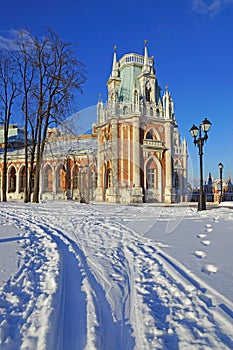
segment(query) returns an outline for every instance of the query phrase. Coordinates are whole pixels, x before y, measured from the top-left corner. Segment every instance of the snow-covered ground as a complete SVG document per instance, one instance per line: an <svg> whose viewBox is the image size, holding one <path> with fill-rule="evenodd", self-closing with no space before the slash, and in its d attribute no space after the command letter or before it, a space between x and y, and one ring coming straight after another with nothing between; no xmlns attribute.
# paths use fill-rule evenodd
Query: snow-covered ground
<svg viewBox="0 0 233 350"><path fill-rule="evenodd" d="M191 206L128 205L84 204L68 201L25 204L21 202L0 203L0 350L13 350L70 350L87 349L113 350L176 349L233 349L233 208L223 206L200 212Z"/></svg>

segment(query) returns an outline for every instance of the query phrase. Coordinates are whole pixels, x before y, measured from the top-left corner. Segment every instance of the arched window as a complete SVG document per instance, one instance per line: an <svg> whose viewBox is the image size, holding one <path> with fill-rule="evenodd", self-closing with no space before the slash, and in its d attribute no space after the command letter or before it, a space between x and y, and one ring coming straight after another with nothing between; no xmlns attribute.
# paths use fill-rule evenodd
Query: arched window
<svg viewBox="0 0 233 350"><path fill-rule="evenodd" d="M154 139L153 134L154 133L150 130L151 131L148 131L146 135L146 139L151 140L153 140Z"/></svg>
<svg viewBox="0 0 233 350"><path fill-rule="evenodd" d="M62 166L59 166L56 172L56 186L57 192L65 192L66 188L66 173L64 165L60 165Z"/></svg>
<svg viewBox="0 0 233 350"><path fill-rule="evenodd" d="M97 186L97 176L95 171L91 171L91 186L94 190Z"/></svg>
<svg viewBox="0 0 233 350"><path fill-rule="evenodd" d="M14 166L12 166L9 171L8 178L9 181L7 182L9 183L8 192L15 192L16 190L16 170Z"/></svg>
<svg viewBox="0 0 233 350"><path fill-rule="evenodd" d="M175 189L179 189L180 185L179 178L179 176L176 172L175 177L175 182L174 180Z"/></svg>
<svg viewBox="0 0 233 350"><path fill-rule="evenodd" d="M113 92L111 95L110 101L112 105L115 101L115 96Z"/></svg>
<svg viewBox="0 0 233 350"><path fill-rule="evenodd" d="M153 109L154 108L150 107L150 116L153 116Z"/></svg>
<svg viewBox="0 0 233 350"><path fill-rule="evenodd" d="M24 192L24 190L26 186L26 170L25 166L23 166L20 171L19 176L19 192Z"/></svg>
<svg viewBox="0 0 233 350"><path fill-rule="evenodd" d="M43 187L45 192L52 192L53 190L53 179L52 170L50 166L51 165L47 165L45 168L44 173L44 180Z"/></svg>
<svg viewBox="0 0 233 350"><path fill-rule="evenodd" d="M78 189L79 177L79 170L77 165L75 165L73 169L73 189Z"/></svg>
<svg viewBox="0 0 233 350"><path fill-rule="evenodd" d="M156 171L156 165L154 161L155 160L150 160L152 161L148 162L146 173L147 179L147 187L148 189L153 188L157 188L157 184Z"/></svg>
<svg viewBox="0 0 233 350"><path fill-rule="evenodd" d="M134 104L137 104L138 102L138 92L136 89L134 92Z"/></svg>
<svg viewBox="0 0 233 350"><path fill-rule="evenodd" d="M128 114L128 108L129 107L125 106L123 108L123 113L124 115Z"/></svg>
<svg viewBox="0 0 233 350"><path fill-rule="evenodd" d="M145 89L145 95L146 101L150 102L151 100L151 88L147 87Z"/></svg>
<svg viewBox="0 0 233 350"><path fill-rule="evenodd" d="M112 185L112 170L110 167L107 171L107 181L106 188L110 188Z"/></svg>

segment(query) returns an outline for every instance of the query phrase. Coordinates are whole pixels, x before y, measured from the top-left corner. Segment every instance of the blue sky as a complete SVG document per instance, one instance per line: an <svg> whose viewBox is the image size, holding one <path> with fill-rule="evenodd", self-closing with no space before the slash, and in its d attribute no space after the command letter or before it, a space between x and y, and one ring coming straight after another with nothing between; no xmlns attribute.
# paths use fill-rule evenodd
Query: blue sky
<svg viewBox="0 0 233 350"><path fill-rule="evenodd" d="M134 52L143 54L144 40L147 39L149 54L155 56L155 65L160 86L164 89L167 84L175 104L175 113L181 135L187 138L194 177L199 176L199 165L198 150L194 146L189 131L193 123L198 125L206 116L212 123L212 127L209 133L209 138L204 147L204 178L211 172L215 179L219 176L218 163L222 162L224 166L223 174L226 179L229 172L233 179L233 29L233 0L150 0L146 2L121 0L116 1L76 0L57 1L53 0L27 1L8 0L1 4L1 14L0 35L5 36L9 30L25 28L31 30L34 35L42 34L45 26L49 26L61 35L62 39L78 45L79 58L86 66L88 80L84 87L84 93L78 96L78 102L79 110L88 108L96 104L99 94L106 100L106 83L109 76L112 63L113 47L117 45L117 55L119 59L125 53ZM79 121L85 125L94 121L85 114L87 120Z"/></svg>

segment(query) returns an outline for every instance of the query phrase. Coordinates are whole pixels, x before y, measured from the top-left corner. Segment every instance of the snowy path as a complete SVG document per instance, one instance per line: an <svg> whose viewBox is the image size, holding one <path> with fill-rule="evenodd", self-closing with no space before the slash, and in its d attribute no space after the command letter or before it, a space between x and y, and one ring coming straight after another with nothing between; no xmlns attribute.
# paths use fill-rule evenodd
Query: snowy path
<svg viewBox="0 0 233 350"><path fill-rule="evenodd" d="M121 218L127 215L140 215L138 209L133 207L94 205L81 205L70 202L34 204L10 203L1 206L0 215L20 229L21 236L25 237L23 253L21 253L18 273L6 283L0 296L1 315L0 320L0 349L31 349L61 350L92 349L110 350L152 349L233 349L232 325L233 313L233 305L229 300L196 276L183 265L164 251L155 243L141 236L122 224Z"/></svg>

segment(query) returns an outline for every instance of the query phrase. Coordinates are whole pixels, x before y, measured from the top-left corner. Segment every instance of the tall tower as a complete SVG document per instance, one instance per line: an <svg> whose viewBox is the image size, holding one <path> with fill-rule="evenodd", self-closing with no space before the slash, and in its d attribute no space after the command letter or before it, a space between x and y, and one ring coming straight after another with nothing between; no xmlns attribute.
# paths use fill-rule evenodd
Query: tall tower
<svg viewBox="0 0 233 350"><path fill-rule="evenodd" d="M154 57L148 55L147 41L144 41L144 55L133 53L126 54L117 61L116 47L114 47L112 69L107 83L108 95L106 105L100 98L97 105L97 122L94 128L98 135L98 184L96 194L96 200L122 203L141 202L171 202L183 200L186 188L187 170L187 141L181 141L174 113L174 104L170 93L167 87L162 98L161 89L158 82L154 65Z"/></svg>

